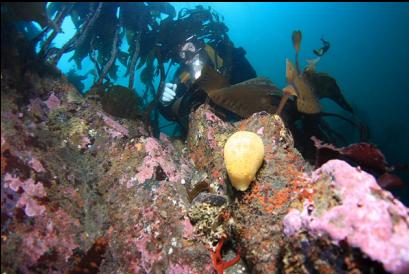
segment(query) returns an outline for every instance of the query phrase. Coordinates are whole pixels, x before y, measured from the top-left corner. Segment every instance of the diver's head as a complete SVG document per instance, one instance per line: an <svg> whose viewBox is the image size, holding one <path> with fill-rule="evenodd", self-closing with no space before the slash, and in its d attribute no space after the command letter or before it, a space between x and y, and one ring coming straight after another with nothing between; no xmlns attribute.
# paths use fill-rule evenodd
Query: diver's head
<svg viewBox="0 0 409 274"><path fill-rule="evenodd" d="M196 47L192 42L188 42L184 44L183 44L180 50L179 55L180 58L182 62L186 64L190 64L196 55L198 55L198 53L196 49Z"/></svg>
<svg viewBox="0 0 409 274"><path fill-rule="evenodd" d="M188 37L182 44L181 44L179 52L179 56L181 60L181 62L188 65L193 63L194 61L195 60L199 58L200 52L202 48L202 43L198 40L197 40L195 35Z"/></svg>
<svg viewBox="0 0 409 274"><path fill-rule="evenodd" d="M204 58L201 53L203 48L201 41L197 40L194 36L190 36L180 47L179 55L181 62L189 67L189 70L194 80L199 78L204 65Z"/></svg>

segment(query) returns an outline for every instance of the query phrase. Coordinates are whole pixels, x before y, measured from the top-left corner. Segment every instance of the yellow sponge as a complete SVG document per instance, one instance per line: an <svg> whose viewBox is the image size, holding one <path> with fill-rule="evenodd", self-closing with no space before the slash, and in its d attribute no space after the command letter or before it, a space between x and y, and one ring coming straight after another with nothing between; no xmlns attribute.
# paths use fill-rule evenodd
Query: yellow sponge
<svg viewBox="0 0 409 274"><path fill-rule="evenodd" d="M229 178L234 188L241 191L245 191L249 186L252 180L254 180L255 176L263 161L264 155L264 147L262 139L255 133L247 131L238 131L229 137L224 147L224 160Z"/></svg>

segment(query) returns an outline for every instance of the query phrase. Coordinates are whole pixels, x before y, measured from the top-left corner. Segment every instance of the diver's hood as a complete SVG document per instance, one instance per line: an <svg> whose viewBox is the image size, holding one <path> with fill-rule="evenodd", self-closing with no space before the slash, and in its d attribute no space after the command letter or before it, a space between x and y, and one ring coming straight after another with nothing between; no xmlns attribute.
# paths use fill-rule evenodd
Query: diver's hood
<svg viewBox="0 0 409 274"><path fill-rule="evenodd" d="M200 41L196 40L194 36L190 36L182 46L179 55L183 63L189 67L189 72L191 76L193 81L197 80L201 75L204 65L204 61L201 53L202 49L202 47L199 48L198 45Z"/></svg>
<svg viewBox="0 0 409 274"><path fill-rule="evenodd" d="M192 63L194 58L202 49L201 45L203 45L203 42L196 37L196 35L191 35L193 36L188 37L181 45L179 53L179 56L184 63L187 64Z"/></svg>

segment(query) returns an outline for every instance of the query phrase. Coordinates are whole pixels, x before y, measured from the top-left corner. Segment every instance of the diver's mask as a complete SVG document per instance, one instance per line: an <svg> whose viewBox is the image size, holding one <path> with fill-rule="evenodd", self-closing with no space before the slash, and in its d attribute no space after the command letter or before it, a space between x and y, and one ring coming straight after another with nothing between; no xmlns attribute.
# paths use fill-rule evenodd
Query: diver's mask
<svg viewBox="0 0 409 274"><path fill-rule="evenodd" d="M179 55L181 59L182 59L184 63L189 63L197 53L196 46L191 42L186 42L181 48Z"/></svg>
<svg viewBox="0 0 409 274"><path fill-rule="evenodd" d="M202 59L200 55L200 47L198 50L196 47L192 42L186 42L182 47L180 53L180 57L183 61L184 63L190 67L190 73L193 79L193 80L197 80L201 75L201 72L203 68L204 64Z"/></svg>

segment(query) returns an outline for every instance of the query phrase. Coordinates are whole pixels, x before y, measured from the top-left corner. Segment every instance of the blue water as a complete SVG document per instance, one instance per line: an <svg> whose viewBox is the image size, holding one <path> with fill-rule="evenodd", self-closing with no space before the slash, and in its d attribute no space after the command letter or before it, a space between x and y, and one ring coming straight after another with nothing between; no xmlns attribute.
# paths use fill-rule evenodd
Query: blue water
<svg viewBox="0 0 409 274"><path fill-rule="evenodd" d="M242 46L247 52L247 57L259 76L267 76L280 87L285 87L285 58L295 59L291 39L292 30L301 30L303 35L300 54L300 60L302 67L306 65L306 59L314 58L312 51L322 46L319 38L323 37L331 43L331 48L323 57L317 66L317 71L327 73L335 78L348 102L352 105L358 117L368 124L371 132L371 142L377 145L384 153L390 163L409 163L409 81L409 3L220 3L180 3L172 3L178 12L181 8L193 8L198 4L212 7L224 17L224 21L229 29L228 33L235 46ZM336 120L329 120L334 128L349 136L349 142L357 141L357 132L346 123ZM67 18L63 27L66 33L58 36L55 42L58 47L73 34L71 21ZM339 113L347 116L349 115L330 100L322 100L325 111ZM72 54L66 54L57 65L65 72L74 67L74 63L66 62ZM90 62L84 61L82 74L92 67ZM136 76L136 91L142 91L143 87ZM119 78L117 83L127 86L128 80ZM88 89L91 84L91 77L85 82Z"/></svg>

